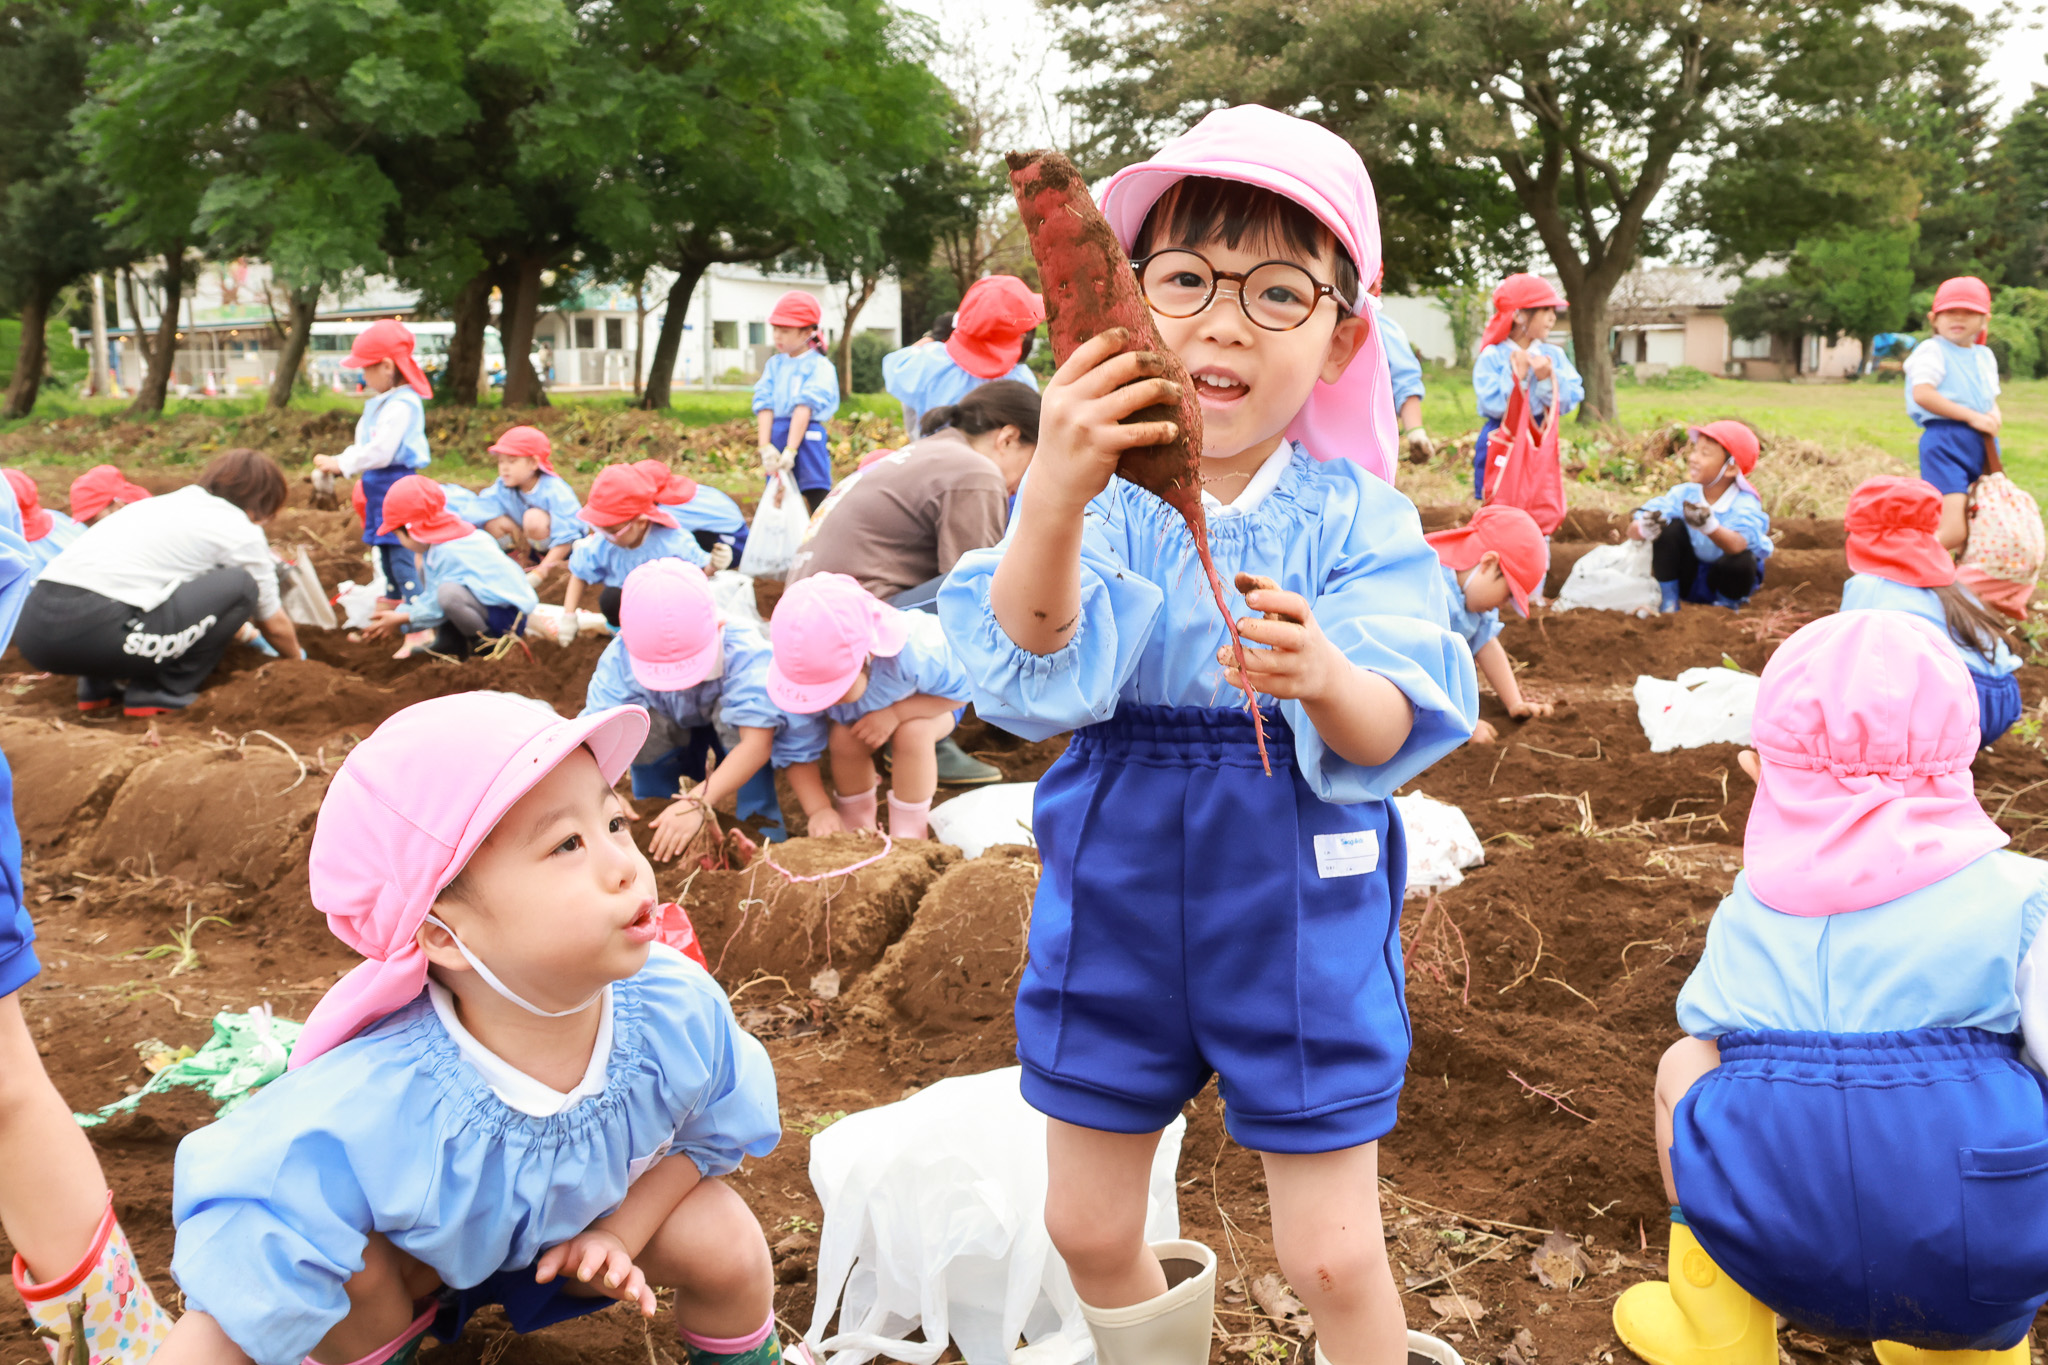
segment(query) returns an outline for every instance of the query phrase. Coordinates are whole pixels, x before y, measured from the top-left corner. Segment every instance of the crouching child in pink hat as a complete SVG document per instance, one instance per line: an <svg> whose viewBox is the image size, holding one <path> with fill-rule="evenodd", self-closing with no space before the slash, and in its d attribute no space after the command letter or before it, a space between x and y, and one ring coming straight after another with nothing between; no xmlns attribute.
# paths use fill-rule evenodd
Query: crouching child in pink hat
<svg viewBox="0 0 2048 1365"><path fill-rule="evenodd" d="M601 655L586 690L585 716L625 704L648 710L652 728L630 769L635 798L678 797L683 777L703 779L708 754L719 759L708 780L654 818L651 851L664 862L682 853L702 826L705 811L733 796L740 816L765 819L764 836L776 843L788 837L774 781L780 769L807 810L830 812L817 762L826 751L827 727L823 718L789 713L769 695L769 642L750 624L723 622L707 577L697 567L669 557L641 565L627 576L621 597L619 633ZM721 726L739 738L730 750L717 731Z"/></svg>
<svg viewBox="0 0 2048 1365"><path fill-rule="evenodd" d="M1970 766L1978 747L1978 699L1954 645L1935 624L1900 611L1847 611L1806 626L1780 648L1764 671L1743 766L1758 784L1745 836L1744 869L1712 918L1701 957L1676 1002L1684 1037L1663 1056L1656 1085L1657 1144L1672 1215L1669 1279L1628 1289L1613 1311L1618 1336L1650 1365L1772 1365L1780 1359L1773 1312L1806 1330L1873 1343L1880 1365L2027 1365L2029 1329L2048 1295L2048 1085L2040 1073L2048 1030L2048 967L2040 928L2048 914L2048 864L2003 849L2008 839L1975 799Z"/></svg>
<svg viewBox="0 0 2048 1365"><path fill-rule="evenodd" d="M633 843L626 806L612 788L647 734L646 712L627 706L566 722L538 701L477 691L423 702L397 713L350 753L323 800L310 854L310 892L338 937L367 957L313 1009L285 1076L179 1146L172 1211L178 1234L172 1268L187 1307L160 1360L374 1365L411 1359L425 1335L452 1341L475 1310L495 1302L522 1333L624 1302L652 1317L656 1288L672 1288L683 1359L691 1364L781 1361L771 1315L772 1265L759 1223L722 1177L779 1140L775 1082L764 1049L738 1027L721 987L665 938L689 939L673 907L658 906L652 867Z"/></svg>
<svg viewBox="0 0 2048 1365"><path fill-rule="evenodd" d="M834 794L830 819L811 816L812 833L876 828L878 783L872 755L886 744L891 748L892 784L888 799L890 832L894 837L927 838L929 813L938 782L936 746L954 730L957 712L971 696L972 686L931 614L900 611L876 599L852 577L822 572L793 584L777 603L770 629L773 656L768 675L768 695L786 712L829 717Z"/></svg>

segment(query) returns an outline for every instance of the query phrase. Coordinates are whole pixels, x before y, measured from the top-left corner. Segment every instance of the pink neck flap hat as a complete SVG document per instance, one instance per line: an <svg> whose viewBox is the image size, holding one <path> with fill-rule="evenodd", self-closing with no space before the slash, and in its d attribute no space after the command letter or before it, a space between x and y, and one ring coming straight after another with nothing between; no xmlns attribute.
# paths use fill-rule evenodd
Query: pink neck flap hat
<svg viewBox="0 0 2048 1365"><path fill-rule="evenodd" d="M1978 704L1972 683L1952 644L1930 623L1898 611L1859 611L1831 615L1801 628L1774 654L1763 675L1751 730L1761 772L1745 835L1745 873L1751 891L1768 906L1787 914L1811 917L1867 909L1932 884L2009 842L1975 799L1971 766L1979 744Z"/></svg>
<svg viewBox="0 0 2048 1365"><path fill-rule="evenodd" d="M1381 240L1374 188L1361 158L1343 138L1317 125L1262 106L1243 105L1210 113L1192 129L1162 146L1152 158L1113 174L1101 193L1101 209L1127 253L1153 207L1176 182L1191 176L1237 181L1268 190L1307 208L1331 231L1358 270L1360 293L1346 305L1375 329L1380 325L1370 304L1368 286L1381 272ZM1286 433L1319 460L1347 458L1392 483L1397 437L1390 376L1380 339L1372 335L1335 384L1319 382Z"/></svg>
<svg viewBox="0 0 2048 1365"><path fill-rule="evenodd" d="M840 702L871 655L894 657L908 642L908 627L901 612L873 597L858 581L844 574L822 573L797 581L776 604L770 627L772 654L766 688L777 706L793 714L814 714Z"/></svg>
<svg viewBox="0 0 2048 1365"><path fill-rule="evenodd" d="M588 746L607 782L617 782L646 738L650 723L645 709L629 705L566 721L542 702L507 693L469 691L418 703L391 716L349 754L322 800L310 855L311 896L337 937L368 959L351 971L317 1003L292 1054L291 1067L298 1068L417 998L426 985L428 962L415 937L438 897L510 808L579 746Z"/></svg>
<svg viewBox="0 0 2048 1365"><path fill-rule="evenodd" d="M721 624L710 584L698 566L670 557L650 561L632 570L624 581L619 612L619 631L634 678L653 691L677 691L695 687L710 677L721 639Z"/></svg>

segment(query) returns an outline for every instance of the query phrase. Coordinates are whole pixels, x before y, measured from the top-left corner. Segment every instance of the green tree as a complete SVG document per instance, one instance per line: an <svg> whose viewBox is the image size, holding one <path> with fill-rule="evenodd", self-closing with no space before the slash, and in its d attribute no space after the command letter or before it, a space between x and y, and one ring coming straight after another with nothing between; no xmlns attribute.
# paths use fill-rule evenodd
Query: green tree
<svg viewBox="0 0 2048 1365"><path fill-rule="evenodd" d="M1732 336L1747 337L1771 336L1787 349L1805 334L1819 334L1832 341L1846 335L1858 339L1863 362L1869 362L1873 337L1903 324L1914 284L1913 257L1919 225L1911 224L1840 230L1800 242L1784 272L1743 282L1724 313Z"/></svg>
<svg viewBox="0 0 2048 1365"><path fill-rule="evenodd" d="M2000 132L1989 159L1986 180L1995 208L1993 235L1999 255L2000 275L2007 284L2032 287L2048 282L2048 90L2039 90L2014 114Z"/></svg>
<svg viewBox="0 0 2048 1365"><path fill-rule="evenodd" d="M1963 9L1934 0L1838 0L1821 11L1787 0L1708 4L1665 0L1610 7L1579 0L1475 0L1451 6L1424 0L1363 0L1340 6L1273 6L1262 0L1060 0L1077 18L1070 49L1083 68L1105 73L1082 96L1110 144L1130 150L1186 125L1220 99L1258 102L1303 113L1384 158L1436 147L1449 164L1497 169L1525 212L1572 305L1567 316L1588 392L1581 420L1606 420L1615 413L1607 302L1620 278L1676 221L1677 197L1664 193L1687 158L1712 158L1768 125L1829 120L1871 84L1981 46L1987 32Z"/></svg>

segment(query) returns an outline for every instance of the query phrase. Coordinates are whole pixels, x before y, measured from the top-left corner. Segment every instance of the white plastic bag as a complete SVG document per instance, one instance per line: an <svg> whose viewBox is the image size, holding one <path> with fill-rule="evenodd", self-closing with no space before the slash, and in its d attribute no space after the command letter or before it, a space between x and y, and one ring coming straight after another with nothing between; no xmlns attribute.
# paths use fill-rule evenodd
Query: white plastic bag
<svg viewBox="0 0 2048 1365"><path fill-rule="evenodd" d="M1674 681L1639 675L1633 687L1639 718L1653 753L1724 743L1747 745L1751 740L1751 724L1760 678L1728 667L1687 668Z"/></svg>
<svg viewBox="0 0 2048 1365"><path fill-rule="evenodd" d="M562 625L566 615L564 608L560 604L540 603L527 617L528 632L559 644L564 643ZM576 636L584 634L602 635L610 632L611 627L601 613L580 609L575 615L575 628L569 632L571 644Z"/></svg>
<svg viewBox="0 0 2048 1365"><path fill-rule="evenodd" d="M1417 792L1392 798L1402 820L1407 846L1407 896L1455 886L1463 882L1463 870L1484 862L1483 846L1462 809Z"/></svg>
<svg viewBox="0 0 2048 1365"><path fill-rule="evenodd" d="M1552 608L1560 612L1576 607L1653 614L1660 609L1660 592L1652 570L1652 548L1648 541L1628 540L1620 544L1595 546L1574 564Z"/></svg>
<svg viewBox="0 0 2048 1365"><path fill-rule="evenodd" d="M369 583L348 582L341 585L332 603L341 609L343 623L347 629L354 630L364 627L376 612L381 595L378 584L381 578Z"/></svg>
<svg viewBox="0 0 2048 1365"><path fill-rule="evenodd" d="M749 624L765 634L766 625L759 613L755 590L754 579L746 574L728 569L710 575L710 585L721 620L727 624Z"/></svg>
<svg viewBox="0 0 2048 1365"><path fill-rule="evenodd" d="M910 1365L933 1365L952 1339L970 1365L1077 1365L1093 1356L1092 1341L1064 1264L1053 1250L1042 1219L1046 1185L1045 1118L1023 1102L1019 1068L939 1081L908 1099L843 1118L811 1140L810 1175L823 1207L817 1304L806 1340L828 1365L861 1365L881 1354ZM1178 1117L1162 1136L1151 1170L1146 1237L1154 1242L1179 1235L1175 1177L1186 1120ZM902 1339L921 1325L924 1342ZM825 1335L837 1312L839 1332Z"/></svg>
<svg viewBox="0 0 2048 1365"><path fill-rule="evenodd" d="M974 789L933 807L928 820L932 839L959 848L967 859L977 857L993 845L1018 844L1036 847L1032 824L1036 782L1028 783L1002 783Z"/></svg>
<svg viewBox="0 0 2048 1365"><path fill-rule="evenodd" d="M809 518L809 512L792 473L783 470L777 474L761 498L751 524L740 571L750 577L780 579L785 577L802 540Z"/></svg>
<svg viewBox="0 0 2048 1365"><path fill-rule="evenodd" d="M300 547L281 567L281 604L287 615L295 624L331 631L338 625L338 619L312 564L308 548Z"/></svg>

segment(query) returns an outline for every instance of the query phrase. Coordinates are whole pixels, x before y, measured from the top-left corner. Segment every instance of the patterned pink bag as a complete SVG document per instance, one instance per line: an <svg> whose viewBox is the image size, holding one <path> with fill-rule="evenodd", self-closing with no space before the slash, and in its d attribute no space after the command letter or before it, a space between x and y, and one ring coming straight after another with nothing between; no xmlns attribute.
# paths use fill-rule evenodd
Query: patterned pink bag
<svg viewBox="0 0 2048 1365"><path fill-rule="evenodd" d="M2048 556L2048 539L2037 500L2004 474L1994 439L1986 437L1986 472L1972 485L1968 506L1968 539L1958 568L1964 581L1997 580L1996 605L2014 615L2024 617L2026 601L2039 577L2044 558Z"/></svg>

